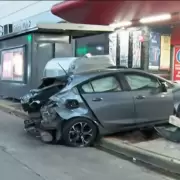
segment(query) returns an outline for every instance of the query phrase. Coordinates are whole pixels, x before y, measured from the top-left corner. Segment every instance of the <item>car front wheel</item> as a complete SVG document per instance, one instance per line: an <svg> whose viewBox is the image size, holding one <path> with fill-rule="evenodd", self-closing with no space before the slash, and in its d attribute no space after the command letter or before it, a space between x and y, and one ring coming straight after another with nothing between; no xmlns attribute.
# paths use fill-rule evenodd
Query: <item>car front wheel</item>
<svg viewBox="0 0 180 180"><path fill-rule="evenodd" d="M63 132L63 139L66 145L73 147L87 147L93 145L94 142L96 138L97 134L97 128L95 124L90 120L83 118L78 118L70 120L64 125Z"/></svg>

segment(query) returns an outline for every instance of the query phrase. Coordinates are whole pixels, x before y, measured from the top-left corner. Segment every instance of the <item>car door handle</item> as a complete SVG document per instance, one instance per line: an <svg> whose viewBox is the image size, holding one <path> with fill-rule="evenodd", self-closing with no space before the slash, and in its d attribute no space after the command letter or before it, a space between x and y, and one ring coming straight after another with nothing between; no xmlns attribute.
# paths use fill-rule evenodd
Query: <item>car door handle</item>
<svg viewBox="0 0 180 180"><path fill-rule="evenodd" d="M104 99L102 98L96 98L98 97L94 98L93 97L92 101L102 101Z"/></svg>
<svg viewBox="0 0 180 180"><path fill-rule="evenodd" d="M139 95L135 97L136 99L141 100L141 99L145 99L146 97L142 95Z"/></svg>

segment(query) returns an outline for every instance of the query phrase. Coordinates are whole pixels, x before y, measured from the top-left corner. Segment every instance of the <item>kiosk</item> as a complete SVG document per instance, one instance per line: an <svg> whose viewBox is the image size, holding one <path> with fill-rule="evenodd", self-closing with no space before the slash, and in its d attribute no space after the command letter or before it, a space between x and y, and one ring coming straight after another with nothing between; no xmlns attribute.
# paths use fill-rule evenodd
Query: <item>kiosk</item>
<svg viewBox="0 0 180 180"><path fill-rule="evenodd" d="M27 92L31 89L36 88L40 83L43 75L43 71L46 64L50 59L60 57L71 57L75 56L75 39L88 36L100 34L109 33L113 31L112 27L107 26L95 25L85 25L81 24L63 23L55 24L38 24L35 28L20 32L21 33L13 33L0 37L0 47L1 51L0 60L0 95L3 97L8 97L18 99Z"/></svg>

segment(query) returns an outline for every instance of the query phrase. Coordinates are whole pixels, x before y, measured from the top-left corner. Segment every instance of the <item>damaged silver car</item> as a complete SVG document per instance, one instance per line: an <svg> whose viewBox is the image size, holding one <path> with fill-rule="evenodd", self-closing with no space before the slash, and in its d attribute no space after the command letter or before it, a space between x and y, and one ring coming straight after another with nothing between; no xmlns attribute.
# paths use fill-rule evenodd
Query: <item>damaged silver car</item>
<svg viewBox="0 0 180 180"><path fill-rule="evenodd" d="M76 73L72 73L69 77L67 85L59 92L51 97L48 103L41 108L41 112L42 118L39 125L42 132L41 135L42 139L47 142L63 140L67 145L75 147L84 147L92 145L99 136L137 128L153 127L157 125L161 125L168 122L169 116L173 114L178 114L177 109L177 105L180 101L180 88L179 84L171 82L159 76L139 70L113 66L93 69ZM72 69L75 69L74 64Z"/></svg>

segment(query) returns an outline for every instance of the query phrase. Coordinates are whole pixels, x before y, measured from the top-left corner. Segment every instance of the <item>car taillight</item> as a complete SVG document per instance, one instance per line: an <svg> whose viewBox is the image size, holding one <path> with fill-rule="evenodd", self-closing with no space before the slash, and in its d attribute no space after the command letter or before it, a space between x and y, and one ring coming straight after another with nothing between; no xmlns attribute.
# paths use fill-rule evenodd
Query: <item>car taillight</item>
<svg viewBox="0 0 180 180"><path fill-rule="evenodd" d="M79 107L79 102L77 100L71 99L67 99L69 100L66 100L65 104L66 108L70 109L74 109Z"/></svg>

